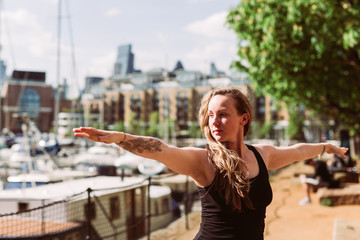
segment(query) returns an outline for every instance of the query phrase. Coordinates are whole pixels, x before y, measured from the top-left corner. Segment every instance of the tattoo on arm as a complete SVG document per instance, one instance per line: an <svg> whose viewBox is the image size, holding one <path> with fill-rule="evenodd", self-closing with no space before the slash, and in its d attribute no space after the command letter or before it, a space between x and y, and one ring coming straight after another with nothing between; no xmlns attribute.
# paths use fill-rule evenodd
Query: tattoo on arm
<svg viewBox="0 0 360 240"><path fill-rule="evenodd" d="M151 153L160 152L162 151L161 147L162 143L160 140L153 138L146 139L141 137L134 139L123 142L120 143L122 144L117 144L121 147L131 152L136 152L141 153L146 152Z"/></svg>

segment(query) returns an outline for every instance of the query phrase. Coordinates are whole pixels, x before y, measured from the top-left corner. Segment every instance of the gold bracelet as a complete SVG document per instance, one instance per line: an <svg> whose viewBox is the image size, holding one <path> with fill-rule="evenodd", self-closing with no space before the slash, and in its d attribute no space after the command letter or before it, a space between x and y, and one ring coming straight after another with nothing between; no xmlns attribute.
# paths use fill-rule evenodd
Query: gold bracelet
<svg viewBox="0 0 360 240"><path fill-rule="evenodd" d="M126 137L126 133L124 133L124 137L118 144L120 145L125 141Z"/></svg>

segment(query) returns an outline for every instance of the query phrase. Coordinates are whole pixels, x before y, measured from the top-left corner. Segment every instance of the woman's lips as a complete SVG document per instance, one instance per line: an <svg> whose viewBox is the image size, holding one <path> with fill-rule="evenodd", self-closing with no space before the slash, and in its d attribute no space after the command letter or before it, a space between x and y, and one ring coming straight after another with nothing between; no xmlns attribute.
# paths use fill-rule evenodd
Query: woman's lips
<svg viewBox="0 0 360 240"><path fill-rule="evenodd" d="M218 135L221 131L222 130L213 130L213 134Z"/></svg>

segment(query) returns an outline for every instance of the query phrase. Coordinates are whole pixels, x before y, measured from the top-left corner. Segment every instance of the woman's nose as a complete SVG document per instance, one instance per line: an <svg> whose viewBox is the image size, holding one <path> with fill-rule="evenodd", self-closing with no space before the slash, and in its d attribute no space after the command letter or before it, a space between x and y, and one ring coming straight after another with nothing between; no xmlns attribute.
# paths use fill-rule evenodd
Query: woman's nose
<svg viewBox="0 0 360 240"><path fill-rule="evenodd" d="M216 127L219 123L220 122L218 117L213 117L213 125L216 125Z"/></svg>

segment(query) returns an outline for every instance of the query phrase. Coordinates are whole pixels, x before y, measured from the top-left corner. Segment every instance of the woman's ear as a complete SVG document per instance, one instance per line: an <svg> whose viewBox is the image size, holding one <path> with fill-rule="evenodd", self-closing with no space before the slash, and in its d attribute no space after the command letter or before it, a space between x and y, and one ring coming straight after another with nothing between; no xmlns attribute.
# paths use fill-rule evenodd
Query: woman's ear
<svg viewBox="0 0 360 240"><path fill-rule="evenodd" d="M248 123L250 117L249 113L244 113L242 116L242 118L241 125L244 126Z"/></svg>

